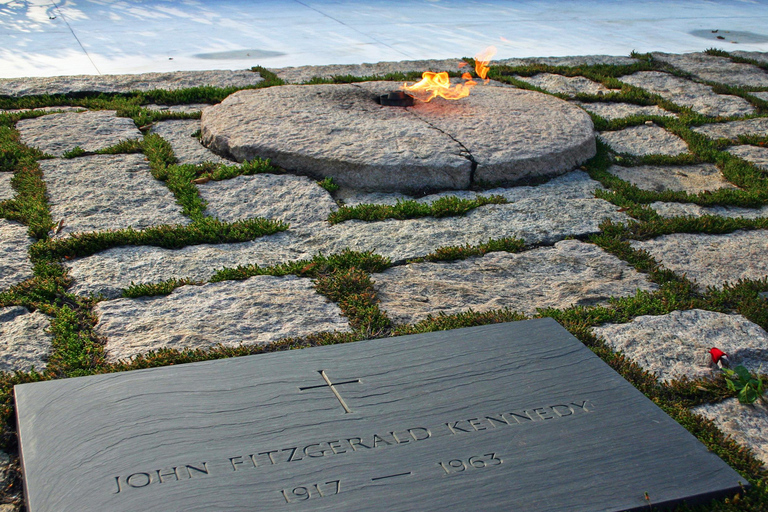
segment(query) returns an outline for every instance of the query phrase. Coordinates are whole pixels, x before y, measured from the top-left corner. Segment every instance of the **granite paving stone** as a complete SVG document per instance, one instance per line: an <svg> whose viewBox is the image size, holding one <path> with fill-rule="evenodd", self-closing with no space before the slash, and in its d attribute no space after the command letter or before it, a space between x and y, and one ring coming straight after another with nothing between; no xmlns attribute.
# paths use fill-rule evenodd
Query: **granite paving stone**
<svg viewBox="0 0 768 512"><path fill-rule="evenodd" d="M658 154L674 156L688 152L688 147L684 140L661 127L654 125L642 125L629 127L621 130L600 133L600 138L616 152L639 156L645 155Z"/></svg>
<svg viewBox="0 0 768 512"><path fill-rule="evenodd" d="M718 168L712 164L699 164L684 166L647 166L625 167L614 165L609 168L608 172L645 190L661 192L669 190L674 191L683 191L694 194L704 191L710 191L723 188L738 189L727 181Z"/></svg>
<svg viewBox="0 0 768 512"><path fill-rule="evenodd" d="M202 198L208 203L206 214L227 222L256 217L262 217L284 221L290 224L290 229L309 228L326 222L331 212L337 210L337 205L329 193L308 177L289 175L258 174L247 176L239 176L229 180L213 181L197 186Z"/></svg>
<svg viewBox="0 0 768 512"><path fill-rule="evenodd" d="M163 183L153 178L145 158L143 154L98 155L68 159L55 159L39 161L49 193L53 222L65 221L59 236L65 236L77 232L100 231L131 228L138 229L161 225L178 225L187 224L191 221L180 213L181 207L176 203L173 195Z"/></svg>
<svg viewBox="0 0 768 512"><path fill-rule="evenodd" d="M638 289L653 290L658 287L624 262L593 245L574 240L564 240L551 247L544 247L515 254L503 252L489 253L482 257L453 262L415 263L391 268L372 277L380 302L380 308L396 323L414 323L425 319L428 315L453 314L471 309L476 312L502 308L534 314L537 308L565 308L575 305L587 306L604 303L610 297L634 295Z"/></svg>
<svg viewBox="0 0 768 512"><path fill-rule="evenodd" d="M152 104L141 105L143 108L154 111L178 113L185 113L189 114L202 112L202 110L211 105L201 103L199 104L164 105Z"/></svg>
<svg viewBox="0 0 768 512"><path fill-rule="evenodd" d="M727 84L733 86L762 87L768 87L768 73L751 64L733 62L730 58L709 55L705 53L670 54L664 53L652 53L654 59L670 64L676 68L691 74L705 81Z"/></svg>
<svg viewBox="0 0 768 512"><path fill-rule="evenodd" d="M243 281L233 281L180 287L167 296L112 300L99 303L94 310L99 320L94 331L106 339L105 350L109 361L126 359L154 350L169 348L183 350L212 348L220 344L226 347L265 344L287 337L297 337L327 331L350 331L349 327L338 306L316 293L312 280L293 276L255 276Z"/></svg>
<svg viewBox="0 0 768 512"><path fill-rule="evenodd" d="M224 88L229 87L245 87L255 85L264 80L258 73L247 70L208 70L206 71L186 71L115 75L88 75L0 79L0 94L16 97L29 95L62 94L89 92L124 93L135 91L172 90L208 86Z"/></svg>
<svg viewBox="0 0 768 512"><path fill-rule="evenodd" d="M572 77L548 73L541 73L529 77L519 76L514 77L518 79L552 93L559 93L574 97L578 94L589 94L593 95L602 94L606 94L612 92L618 92L618 90L613 90L606 87L602 84L581 76L576 76Z"/></svg>
<svg viewBox="0 0 768 512"><path fill-rule="evenodd" d="M666 235L651 240L630 242L633 248L645 250L667 268L679 274L686 274L688 278L696 282L702 291L707 287L722 287L724 283L734 284L740 279L751 279L756 280L768 277L768 258L764 257L768 250L768 231L762 230L744 231L740 230L729 234L717 235L681 233Z"/></svg>
<svg viewBox="0 0 768 512"><path fill-rule="evenodd" d="M51 106L49 107L28 108L12 109L0 109L0 113L4 113L9 114L27 112L49 112L53 113L64 112L82 112L88 110L84 107L70 106Z"/></svg>
<svg viewBox="0 0 768 512"><path fill-rule="evenodd" d="M768 101L768 91L761 91L757 92L750 92L749 94L765 101Z"/></svg>
<svg viewBox="0 0 768 512"><path fill-rule="evenodd" d="M383 77L388 74L431 71L435 72L450 71L459 71L462 59L445 59L441 60L426 60L368 63L349 65L329 65L290 67L271 69L281 79L290 84L300 84L316 77L326 79L330 79L336 76L374 77Z"/></svg>
<svg viewBox="0 0 768 512"><path fill-rule="evenodd" d="M637 59L631 57L621 56L599 55L587 55L583 56L540 57L524 58L515 58L494 60L491 64L496 65L521 66L533 64L543 64L551 66L561 66L570 67L586 65L586 66L601 65L631 65L637 63Z"/></svg>
<svg viewBox="0 0 768 512"><path fill-rule="evenodd" d="M200 139L192 135L200 130L200 120L170 120L154 123L151 129L151 133L156 133L170 144L179 164L199 164L205 162L212 162L218 164L233 165L235 163L220 156L214 153L200 143Z"/></svg>
<svg viewBox="0 0 768 512"><path fill-rule="evenodd" d="M666 315L654 316L640 316L625 324L607 324L593 328L593 332L602 339L614 350L622 353L663 381L670 381L684 377L695 379L715 376L719 368L711 364L710 348L717 347L728 355L731 366L742 365L754 372L768 362L768 332L740 315L694 309L685 311L674 311Z"/></svg>
<svg viewBox="0 0 768 512"><path fill-rule="evenodd" d="M581 102L575 101L574 103L586 110L607 120L612 120L625 118L631 116L647 116L678 117L673 113L665 110L655 105L646 106L627 103L605 102Z"/></svg>
<svg viewBox="0 0 768 512"><path fill-rule="evenodd" d="M747 135L768 136L768 117L758 118L720 123L709 124L692 128L693 131L700 133L712 139L719 139L724 138L736 141L739 135Z"/></svg>
<svg viewBox="0 0 768 512"><path fill-rule="evenodd" d="M132 119L123 117L116 117L116 111L102 110L96 111L57 113L30 119L20 120L16 125L23 143L36 148L50 155L60 156L76 147L92 152L114 145L122 141L132 139L141 139L142 135L135 125Z"/></svg>
<svg viewBox="0 0 768 512"><path fill-rule="evenodd" d="M667 73L655 71L643 71L618 78L623 82L646 90L681 106L687 106L696 112L710 117L725 116L743 116L754 113L755 109L749 102L737 96L716 94L710 86L673 76Z"/></svg>
<svg viewBox="0 0 768 512"><path fill-rule="evenodd" d="M762 217L768 217L768 206L764 206L760 208L749 208L729 206L714 206L706 207L691 203L655 202L650 205L660 216L668 218L679 216L683 216L700 217L706 215L713 215L730 218L740 218L754 219Z"/></svg>
<svg viewBox="0 0 768 512"><path fill-rule="evenodd" d="M7 172L0 172L0 201L8 200L14 198L15 192L11 184L11 180L13 176L13 173Z"/></svg>
<svg viewBox="0 0 768 512"><path fill-rule="evenodd" d="M692 409L696 413L713 421L721 431L732 438L740 444L751 449L757 458L763 461L764 465L768 465L768 405L763 401L758 401L753 404L748 405L740 403L736 397L716 403L704 404Z"/></svg>
<svg viewBox="0 0 768 512"><path fill-rule="evenodd" d="M27 227L16 222L0 218L0 291L13 286L33 277L32 264L28 255L28 251L34 240L27 235Z"/></svg>
<svg viewBox="0 0 768 512"><path fill-rule="evenodd" d="M764 147L749 145L732 146L725 151L727 151L732 154L750 162L760 168L768 171L768 147Z"/></svg>
<svg viewBox="0 0 768 512"><path fill-rule="evenodd" d="M44 371L51 346L53 336L46 332L50 325L50 319L40 311L31 312L22 306L0 307L0 371L6 372L23 371L30 371L33 366L38 371Z"/></svg>

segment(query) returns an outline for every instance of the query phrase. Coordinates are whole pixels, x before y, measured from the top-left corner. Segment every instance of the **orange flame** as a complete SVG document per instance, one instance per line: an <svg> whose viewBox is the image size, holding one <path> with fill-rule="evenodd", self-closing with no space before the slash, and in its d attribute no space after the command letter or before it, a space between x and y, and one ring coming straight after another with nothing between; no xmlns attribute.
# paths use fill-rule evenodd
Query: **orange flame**
<svg viewBox="0 0 768 512"><path fill-rule="evenodd" d="M472 78L471 74L466 72L462 74L463 83L452 85L447 72L423 72L422 80L410 86L405 82L401 88L407 94L424 102L428 102L438 96L449 100L457 100L468 96L472 87L478 84ZM492 46L475 56L475 72L488 83L487 74L489 69L488 64L496 52L496 48ZM460 68L466 66L466 61L459 64Z"/></svg>

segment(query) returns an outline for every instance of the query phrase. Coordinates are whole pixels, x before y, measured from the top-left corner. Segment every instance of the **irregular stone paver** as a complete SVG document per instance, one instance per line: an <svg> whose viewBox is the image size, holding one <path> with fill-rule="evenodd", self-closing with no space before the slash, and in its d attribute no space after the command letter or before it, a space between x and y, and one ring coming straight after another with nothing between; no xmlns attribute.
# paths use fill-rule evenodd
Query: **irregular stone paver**
<svg viewBox="0 0 768 512"><path fill-rule="evenodd" d="M722 235L692 234L685 233L665 235L652 240L631 242L632 248L645 250L659 262L669 269L680 274L686 274L688 278L694 280L702 290L709 286L720 287L726 282L734 284L740 279L761 279L768 276L768 260L765 256L768 252L768 230L740 231Z"/></svg>
<svg viewBox="0 0 768 512"><path fill-rule="evenodd" d="M372 276L380 301L380 306L395 323L414 323L426 318L428 314L454 314L471 309L476 312L502 308L533 314L537 308L555 307L563 308L575 305L592 305L605 302L609 297L633 295L637 289L653 290L657 287L623 262L593 245L573 240L566 240L549 247L540 248L517 254L499 252L486 254L482 257L447 263L419 263L396 267Z"/></svg>
<svg viewBox="0 0 768 512"><path fill-rule="evenodd" d="M768 136L768 118L756 118L752 119L722 123L710 124L692 128L692 131L702 134L712 139L717 139L724 138L736 141L739 135L751 135Z"/></svg>
<svg viewBox="0 0 768 512"><path fill-rule="evenodd" d="M748 145L741 145L739 146L734 146L727 149L726 151L732 154L750 162L762 169L768 170L768 147L763 147Z"/></svg>
<svg viewBox="0 0 768 512"><path fill-rule="evenodd" d="M768 91L764 91L766 92L752 92L750 93L751 95L756 97L765 101L768 101Z"/></svg>
<svg viewBox="0 0 768 512"><path fill-rule="evenodd" d="M186 113L196 113L200 112L211 104L192 104L170 105L147 104L142 106L144 108L150 110L163 112Z"/></svg>
<svg viewBox="0 0 768 512"><path fill-rule="evenodd" d="M81 92L118 92L147 91L159 89L172 90L204 86L223 87L244 87L257 84L263 80L259 73L248 70L210 70L206 71L187 71L116 75L89 75L0 79L0 95L7 95L16 97L28 95L63 94Z"/></svg>
<svg viewBox="0 0 768 512"><path fill-rule="evenodd" d="M633 74L620 77L621 81L659 95L672 102L682 106L687 106L696 112L710 117L725 116L742 116L754 113L755 109L749 102L737 96L716 94L711 87L665 73L654 71L641 71Z"/></svg>
<svg viewBox="0 0 768 512"><path fill-rule="evenodd" d="M704 404L691 410L696 413L701 415L713 421L722 432L730 436L740 444L751 449L756 457L768 464L768 406L764 402L758 401L751 405L740 404L737 397L713 404Z"/></svg>
<svg viewBox="0 0 768 512"><path fill-rule="evenodd" d="M587 55L585 56L545 57L523 58L516 58L493 60L490 65L497 65L520 66L534 64L543 64L553 66L562 66L571 67L585 65L589 66L601 64L608 65L632 65L638 61L632 57L620 56L598 55Z"/></svg>
<svg viewBox="0 0 768 512"><path fill-rule="evenodd" d="M650 205L660 215L667 218L679 216L685 216L700 217L706 215L715 215L723 217L736 218L743 217L741 218L753 219L761 217L768 217L768 205L758 209L728 206L716 206L706 207L690 203L655 202Z"/></svg>
<svg viewBox="0 0 768 512"><path fill-rule="evenodd" d="M47 358L51 348L52 336L46 332L50 325L49 317L38 311L30 313L26 308L18 306L0 308L0 371L6 372L23 371L28 371L33 367L38 371L45 370Z"/></svg>
<svg viewBox="0 0 768 512"><path fill-rule="evenodd" d="M169 142L171 146L179 164L197 164L205 162L221 163L227 165L233 165L234 162L225 159L209 150L209 149L202 145L199 138L193 136L194 133L200 129L200 120L170 120L156 123L151 127L151 132L156 133Z"/></svg>
<svg viewBox="0 0 768 512"><path fill-rule="evenodd" d="M63 236L77 232L100 231L132 228L139 229L166 224L176 225L190 223L189 219L180 213L181 207L176 204L174 197L165 185L152 177L144 155L140 154L123 155L99 155L69 159L57 159L40 161L50 200L52 217L55 223L63 219L64 224L59 236Z"/></svg>
<svg viewBox="0 0 768 512"><path fill-rule="evenodd" d="M724 188L738 189L726 180L719 169L714 164L699 164L687 166L638 166L628 168L614 165L609 168L608 172L645 190L661 192L668 190L675 191L684 191L692 194Z"/></svg>
<svg viewBox="0 0 768 512"><path fill-rule="evenodd" d="M331 212L337 209L337 205L329 193L307 177L288 175L259 174L248 176L240 176L229 180L213 181L198 186L201 197L208 202L206 214L227 222L259 216L288 222L291 229L307 228L326 222Z"/></svg>
<svg viewBox="0 0 768 512"><path fill-rule="evenodd" d="M82 112L88 109L74 106L53 106L51 107L25 108L19 109L0 109L0 113L4 113L9 114L33 111L34 112Z"/></svg>
<svg viewBox="0 0 768 512"><path fill-rule="evenodd" d="M643 155L660 154L674 156L689 152L684 140L660 127L655 125L641 125L629 127L621 130L600 133L600 138L610 146L616 152L639 156Z"/></svg>
<svg viewBox="0 0 768 512"><path fill-rule="evenodd" d="M96 151L113 145L128 139L141 139L142 135L130 118L116 117L115 111L102 110L77 113L58 113L19 121L16 126L20 134L23 143L55 156L60 156L77 146L86 151Z"/></svg>
<svg viewBox="0 0 768 512"><path fill-rule="evenodd" d="M703 80L737 86L760 87L768 87L768 73L753 65L744 63L736 63L725 57L712 56L704 53L670 54L662 53L653 53L653 58L672 65Z"/></svg>
<svg viewBox="0 0 768 512"><path fill-rule="evenodd" d="M14 198L15 192L11 185L12 173L0 172L0 201L8 200Z"/></svg>
<svg viewBox="0 0 768 512"><path fill-rule="evenodd" d="M518 79L545 90L552 93L556 93L565 94L574 97L578 94L603 94L611 92L617 92L606 87L602 84L580 76L571 77L548 73L541 73L530 77L518 76L514 77Z"/></svg>
<svg viewBox="0 0 768 512"><path fill-rule="evenodd" d="M747 51L738 50L734 51L729 52L738 57L746 58L755 60L764 63L768 63L768 52Z"/></svg>
<svg viewBox="0 0 768 512"><path fill-rule="evenodd" d="M327 79L337 76L376 77L382 77L391 73L402 73L431 71L435 72L450 71L459 71L462 59L446 59L442 60L426 60L391 62L365 63L357 65L329 65L290 67L271 69L280 78L289 84L299 84L316 77Z"/></svg>
<svg viewBox="0 0 768 512"><path fill-rule="evenodd" d="M27 235L27 227L15 222L0 218L0 290L13 286L33 277L32 265L28 255L28 251L34 240Z"/></svg>
<svg viewBox="0 0 768 512"><path fill-rule="evenodd" d="M349 326L337 306L315 292L312 280L293 277L256 276L243 281L233 281L177 288L168 296L127 299L100 302L94 310L99 320L95 328L97 334L106 338L106 353L109 361L130 358L148 351L169 348L182 350L193 349L209 349L219 344L229 347L264 344L288 337L297 337L325 331L350 331Z"/></svg>
<svg viewBox="0 0 768 512"><path fill-rule="evenodd" d="M683 377L694 379L713 376L713 372L720 372L717 367L712 368L709 350L714 346L727 353L732 366L742 365L754 372L763 364L768 363L768 333L742 316L696 309L684 311L676 311L662 316L640 316L625 324L608 324L593 328L593 332L617 352L621 352L663 381L669 381Z"/></svg>
<svg viewBox="0 0 768 512"><path fill-rule="evenodd" d="M476 179L488 182L509 181L531 176L559 174L573 168L595 153L592 119L582 110L550 95L499 87L478 87L469 97L454 102L435 100L429 103L419 102L412 108L382 107L375 102L376 96L398 87L390 81L349 85L288 86L235 93L219 105L206 109L202 117L203 143L218 152L242 161L258 156L271 158L275 164L305 174L333 177L342 186L385 191L415 191L432 188L468 188L471 171L470 155L477 162ZM275 103L295 105L293 109L276 109ZM514 111L514 116L502 113Z"/></svg>
<svg viewBox="0 0 768 512"><path fill-rule="evenodd" d="M601 102L593 102L589 103L583 102L573 102L588 111L602 117L607 120L619 119L631 116L647 116L678 117L673 113L665 110L655 105L647 106L638 105L627 103Z"/></svg>

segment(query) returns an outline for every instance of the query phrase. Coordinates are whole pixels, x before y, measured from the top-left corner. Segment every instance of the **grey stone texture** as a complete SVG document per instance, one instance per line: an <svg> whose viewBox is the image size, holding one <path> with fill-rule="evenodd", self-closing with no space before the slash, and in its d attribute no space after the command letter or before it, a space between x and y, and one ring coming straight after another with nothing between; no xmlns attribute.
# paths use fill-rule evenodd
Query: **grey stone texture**
<svg viewBox="0 0 768 512"><path fill-rule="evenodd" d="M581 109L548 95L501 87L474 87L472 95L459 101L434 100L429 103L418 102L412 108L384 107L375 102L376 96L397 88L393 82L371 82L349 85L288 86L235 93L218 105L204 110L202 118L203 143L218 153L243 161L257 156L270 158L275 164L303 174L333 177L340 185L382 191L413 191L432 188L459 189L469 187L472 164L470 158L477 162L476 179L488 182L508 182L531 176L560 174L575 167L593 155L595 151L592 121ZM292 104L293 109L277 109L274 104Z"/></svg>
<svg viewBox="0 0 768 512"><path fill-rule="evenodd" d="M78 146L85 151L96 151L129 139L141 139L142 135L130 118L116 117L116 111L93 111L53 114L30 119L19 120L16 127L19 132L23 143L36 148L50 155L60 156Z"/></svg>
<svg viewBox="0 0 768 512"><path fill-rule="evenodd" d="M326 222L331 212L337 209L337 205L329 193L308 177L288 175L258 174L249 176L239 176L230 180L212 181L197 186L201 196L208 204L206 214L227 222L259 216L286 222L290 224L291 229L322 228L316 225Z"/></svg>
<svg viewBox="0 0 768 512"><path fill-rule="evenodd" d="M493 65L500 65L517 66L535 64L543 64L553 66L563 66L570 67L584 65L590 66L599 64L612 65L631 65L638 61L631 57L603 55L587 55L585 56L543 57L523 58L515 58L495 60L490 63Z"/></svg>
<svg viewBox="0 0 768 512"><path fill-rule="evenodd" d="M599 83L581 76L570 77L566 76L548 73L541 73L530 77L518 76L514 77L518 79L552 93L559 93L574 97L578 94L589 94L593 95L617 92L617 90L612 90Z"/></svg>
<svg viewBox="0 0 768 512"><path fill-rule="evenodd" d="M720 170L714 164L699 164L684 166L650 166L623 167L616 165L609 167L608 172L645 190L661 192L669 190L674 191L683 191L694 194L704 191L710 191L725 188L738 189L725 179Z"/></svg>
<svg viewBox="0 0 768 512"><path fill-rule="evenodd" d="M234 163L214 153L200 143L200 139L192 135L200 129L200 120L170 120L154 123L150 131L157 134L170 143L179 164L199 164L205 162L211 162L219 164L233 165Z"/></svg>
<svg viewBox="0 0 768 512"><path fill-rule="evenodd" d="M764 170L768 170L768 147L763 147L748 145L742 145L738 146L734 146L727 149L728 152L745 160Z"/></svg>
<svg viewBox="0 0 768 512"><path fill-rule="evenodd" d="M13 173L7 172L0 172L0 201L8 200L14 198L15 192L11 185L11 180L13 176Z"/></svg>
<svg viewBox="0 0 768 512"><path fill-rule="evenodd" d="M749 208L726 206L716 206L706 207L690 203L655 202L650 205L657 213L663 217L689 216L694 217L700 217L706 215L713 215L731 218L742 218L753 219L761 217L768 217L768 205L761 208Z"/></svg>
<svg viewBox="0 0 768 512"><path fill-rule="evenodd" d="M169 348L182 350L211 348L220 344L227 347L246 345L266 344L283 338L303 336L324 331L349 331L349 326L337 306L315 292L312 280L293 277L256 276L245 280L179 287L167 296L126 299L100 302L94 310L99 320L95 328L97 334L106 338L106 352L108 360L113 361L130 358L148 351Z"/></svg>
<svg viewBox="0 0 768 512"><path fill-rule="evenodd" d="M749 135L768 136L768 118L755 118L753 119L710 124L692 128L693 131L700 133L712 139L719 139L724 138L736 141L739 135Z"/></svg>
<svg viewBox="0 0 768 512"><path fill-rule="evenodd" d="M751 449L756 457L763 461L764 465L768 465L768 405L763 401L758 401L751 405L741 404L736 397L712 404L704 404L692 409L696 413L713 421L722 432L728 435L740 444Z"/></svg>
<svg viewBox="0 0 768 512"><path fill-rule="evenodd" d="M51 349L52 336L46 332L50 325L49 317L38 311L30 313L26 308L17 306L0 308L0 371L6 372L23 371L29 371L34 367L38 372L45 369L48 355Z"/></svg>
<svg viewBox="0 0 768 512"><path fill-rule="evenodd" d="M734 284L740 279L761 279L768 276L768 260L765 256L768 252L768 230L740 231L722 235L692 234L685 233L665 235L652 240L630 242L633 248L645 250L659 262L669 269L680 274L686 274L688 278L694 280L702 290L708 287L722 287L725 282Z"/></svg>
<svg viewBox="0 0 768 512"><path fill-rule="evenodd" d="M13 286L33 277L32 265L28 255L28 251L34 240L27 235L27 227L16 222L0 218L0 291Z"/></svg>
<svg viewBox="0 0 768 512"><path fill-rule="evenodd" d="M0 79L0 95L7 95L17 97L29 95L62 94L84 92L111 92L122 93L135 91L170 90L207 86L218 87L245 87L255 85L263 80L259 73L248 70L208 70L206 71L187 71L116 75L89 75L25 78Z"/></svg>
<svg viewBox="0 0 768 512"><path fill-rule="evenodd" d="M633 74L620 77L621 81L659 95L672 102L682 106L687 106L696 112L710 117L725 116L742 116L754 113L755 109L749 102L737 96L716 94L709 86L674 76L670 74L656 71L641 71Z"/></svg>
<svg viewBox="0 0 768 512"><path fill-rule="evenodd" d="M610 297L633 295L638 289L651 290L658 288L625 263L595 246L574 240L564 240L551 247L544 247L516 254L500 252L486 254L482 257L453 262L417 263L391 268L382 273L371 275L378 294L381 309L396 323L414 323L425 319L428 315L453 314L471 309L477 313L503 307L533 315L537 308L555 307L564 308L575 305L593 305L603 303Z"/></svg>
<svg viewBox="0 0 768 512"><path fill-rule="evenodd" d="M768 63L768 52L747 51L737 50L730 52L730 53L738 57L746 58L755 60L764 63Z"/></svg>
<svg viewBox="0 0 768 512"><path fill-rule="evenodd" d="M181 207L176 204L174 196L163 183L154 179L143 154L123 155L98 155L68 159L56 159L40 161L50 200L53 222L65 221L59 237L78 232L101 231L131 228L138 229L167 224L176 225L190 223L189 219L180 214Z"/></svg>
<svg viewBox="0 0 768 512"><path fill-rule="evenodd" d="M631 116L649 116L676 117L676 114L665 110L655 105L647 106L638 105L627 103L601 102L573 102L589 112L593 113L608 120L620 119Z"/></svg>
<svg viewBox="0 0 768 512"><path fill-rule="evenodd" d="M88 109L75 106L53 106L51 107L25 108L17 109L0 109L0 113L4 113L9 114L27 112L49 112L53 113L64 112L82 112Z"/></svg>
<svg viewBox="0 0 768 512"><path fill-rule="evenodd" d="M732 366L743 365L751 371L756 371L768 362L768 332L740 315L694 309L685 311L674 311L666 315L656 316L640 316L625 324L607 324L593 328L593 332L605 341L614 350L622 353L664 382L686 377L693 379L710 377L721 370L711 364L710 348L716 347L727 354Z"/></svg>
<svg viewBox="0 0 768 512"><path fill-rule="evenodd" d="M164 112L183 113L187 113L189 114L202 112L203 109L211 105L209 104L192 104L170 105L147 104L141 106L149 110Z"/></svg>
<svg viewBox="0 0 768 512"><path fill-rule="evenodd" d="M751 95L756 97L765 101L768 101L768 91L762 91L758 92L752 92L750 93Z"/></svg>
<svg viewBox="0 0 768 512"><path fill-rule="evenodd" d="M671 54L663 53L653 53L653 58L672 65L705 81L721 83L734 86L761 87L768 87L768 73L751 64L733 62L729 58L708 55L704 53Z"/></svg>
<svg viewBox="0 0 768 512"><path fill-rule="evenodd" d="M599 136L606 143L616 152L639 156L645 155L658 154L673 156L688 153L688 147L684 140L661 127L654 125L641 125L629 127L621 130L606 132L601 132Z"/></svg>

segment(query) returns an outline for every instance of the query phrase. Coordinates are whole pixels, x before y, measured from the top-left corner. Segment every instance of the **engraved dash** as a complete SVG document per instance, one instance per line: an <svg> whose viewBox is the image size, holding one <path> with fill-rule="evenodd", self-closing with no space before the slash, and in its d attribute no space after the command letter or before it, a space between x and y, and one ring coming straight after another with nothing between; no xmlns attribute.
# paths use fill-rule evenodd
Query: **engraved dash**
<svg viewBox="0 0 768 512"><path fill-rule="evenodd" d="M403 476L411 475L411 471L407 472L391 475L373 478L370 480L374 481Z"/></svg>

